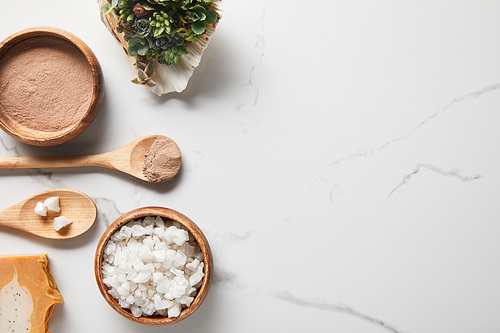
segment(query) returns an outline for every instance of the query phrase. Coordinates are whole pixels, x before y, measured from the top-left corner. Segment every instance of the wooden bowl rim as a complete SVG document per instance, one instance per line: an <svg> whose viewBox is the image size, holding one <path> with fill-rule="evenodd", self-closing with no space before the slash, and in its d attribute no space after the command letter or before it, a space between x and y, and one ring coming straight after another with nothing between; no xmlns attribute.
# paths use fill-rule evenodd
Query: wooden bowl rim
<svg viewBox="0 0 500 333"><path fill-rule="evenodd" d="M8 134L19 141L28 144L38 146L51 146L61 144L71 140L80 135L93 121L96 117L102 102L103 97L102 70L97 58L89 46L82 41L79 37L65 30L59 28L46 26L41 26L24 29L13 34L4 39L0 44L0 59L12 48L20 42L30 38L45 37L59 38L69 43L78 49L86 59L92 73L93 82L92 89L92 98L88 108L79 122L65 131L57 132L50 136L36 137L36 134L32 135L19 134L16 128L7 123L0 116L0 127Z"/></svg>
<svg viewBox="0 0 500 333"><path fill-rule="evenodd" d="M153 326L164 326L176 323L186 318L196 311L205 299L211 284L213 268L213 259L209 243L199 227L190 219L186 216L172 209L155 206L150 206L135 209L124 214L118 218L106 229L98 243L95 255L94 266L94 272L99 291L110 306L121 315L126 318L137 323ZM203 255L204 261L204 274L203 281L194 300L190 306L182 310L179 316L174 318L164 317L136 317L127 309L122 308L119 304L108 292L108 288L103 282L102 265L104 249L112 234L117 231L120 227L132 220L145 217L147 216L158 216L178 222L182 225L192 234L199 245Z"/></svg>

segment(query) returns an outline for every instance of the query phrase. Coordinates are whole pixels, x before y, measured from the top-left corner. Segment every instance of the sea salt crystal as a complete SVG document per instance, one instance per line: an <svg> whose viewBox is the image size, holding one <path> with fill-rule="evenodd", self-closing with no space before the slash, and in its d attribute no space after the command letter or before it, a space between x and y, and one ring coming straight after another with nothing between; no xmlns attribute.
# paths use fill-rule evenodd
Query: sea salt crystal
<svg viewBox="0 0 500 333"><path fill-rule="evenodd" d="M153 297L155 308L158 310L163 310L168 308L172 306L174 301L163 299L157 294L156 293Z"/></svg>
<svg viewBox="0 0 500 333"><path fill-rule="evenodd" d="M51 197L47 198L44 202L44 206L49 210L55 212L60 212L59 199L58 195L54 197Z"/></svg>
<svg viewBox="0 0 500 333"><path fill-rule="evenodd" d="M172 317L179 316L183 308L189 307L193 301L204 274L203 255L193 236L178 223L171 221L164 221L161 217L155 216L129 222L114 233L105 248L102 269L104 278L103 282L108 286L110 295L117 299L119 305L130 310L134 316L145 316L156 315Z"/></svg>
<svg viewBox="0 0 500 333"><path fill-rule="evenodd" d="M60 216L55 218L54 217L53 226L56 231L58 231L72 223L72 220L69 219L63 216Z"/></svg>
<svg viewBox="0 0 500 333"><path fill-rule="evenodd" d="M179 250L176 253L173 266L176 268L180 268L184 266L186 263L187 257L185 253Z"/></svg>
<svg viewBox="0 0 500 333"><path fill-rule="evenodd" d="M185 306L189 307L194 299L194 297L184 295L176 299L176 301Z"/></svg>
<svg viewBox="0 0 500 333"><path fill-rule="evenodd" d="M35 205L34 211L35 213L41 216L47 216L47 209L43 203L41 202L37 202L36 207Z"/></svg>
<svg viewBox="0 0 500 333"><path fill-rule="evenodd" d="M174 301L172 306L168 308L168 317L178 317L180 314L182 308L180 303Z"/></svg>

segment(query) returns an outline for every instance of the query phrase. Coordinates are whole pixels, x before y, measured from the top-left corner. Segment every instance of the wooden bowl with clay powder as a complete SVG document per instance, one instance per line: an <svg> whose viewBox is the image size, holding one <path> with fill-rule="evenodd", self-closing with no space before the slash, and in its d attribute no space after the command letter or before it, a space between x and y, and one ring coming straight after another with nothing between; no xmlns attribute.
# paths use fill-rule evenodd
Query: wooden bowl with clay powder
<svg viewBox="0 0 500 333"><path fill-rule="evenodd" d="M162 207L151 206L136 209L124 214L114 221L106 230L98 243L95 255L94 266L95 277L99 289L106 302L117 312L124 317L136 323L153 326L163 326L173 324L183 320L194 313L200 306L207 296L211 283L213 272L213 259L209 243L201 230L193 221L183 214L171 209ZM202 256L203 268L203 277L197 285L195 294L191 304L187 307L183 306L178 316L174 317L164 316L155 314L150 316L145 315L135 316L130 309L130 306L126 308L122 307L117 299L109 293L111 288L104 282L103 262L107 262L104 256L109 255L113 256L112 262L116 264L118 252L126 253L117 249L110 250L107 246L115 233L121 230L122 227L132 221L142 221L146 217L158 217L162 219L167 227L170 223L177 224L186 231L190 236L189 242L199 248ZM129 244L137 241L129 238L121 239L124 243ZM152 234L159 237L167 242L167 236L157 236L160 234L153 230ZM144 283L150 284L154 284L154 276L155 272L153 272L153 278ZM133 256L129 251L125 256L129 259ZM169 259L155 259L163 263ZM154 249L157 249L158 244L154 244ZM184 264L185 269L189 269L187 264ZM117 267L122 268L123 262ZM137 257L134 261L134 265L136 265ZM155 290L160 291L157 285ZM141 286L136 286L139 291ZM119 276L117 279L121 281Z"/></svg>
<svg viewBox="0 0 500 333"><path fill-rule="evenodd" d="M0 43L0 126L7 134L24 143L39 146L51 146L64 143L77 137L90 125L97 115L102 102L103 89L102 80L102 71L96 56L84 42L69 32L54 27L35 27L18 32L10 36Z"/></svg>

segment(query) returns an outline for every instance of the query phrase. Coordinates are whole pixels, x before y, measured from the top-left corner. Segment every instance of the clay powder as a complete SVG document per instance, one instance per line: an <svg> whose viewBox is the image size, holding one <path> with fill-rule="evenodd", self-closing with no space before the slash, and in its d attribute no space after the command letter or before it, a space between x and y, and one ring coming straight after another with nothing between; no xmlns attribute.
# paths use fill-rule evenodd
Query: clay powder
<svg viewBox="0 0 500 333"><path fill-rule="evenodd" d="M93 89L93 78L91 69L84 55L72 44L62 39L54 37L37 37L20 41L9 49L0 59L0 107L7 120L17 125L32 130L46 132L60 132L68 130L73 127L81 121L89 107L91 102Z"/></svg>
<svg viewBox="0 0 500 333"><path fill-rule="evenodd" d="M177 174L181 164L181 155L178 146L171 140L165 137L156 137L151 145L145 154L145 161L143 171L144 176L151 182L161 182L169 180Z"/></svg>

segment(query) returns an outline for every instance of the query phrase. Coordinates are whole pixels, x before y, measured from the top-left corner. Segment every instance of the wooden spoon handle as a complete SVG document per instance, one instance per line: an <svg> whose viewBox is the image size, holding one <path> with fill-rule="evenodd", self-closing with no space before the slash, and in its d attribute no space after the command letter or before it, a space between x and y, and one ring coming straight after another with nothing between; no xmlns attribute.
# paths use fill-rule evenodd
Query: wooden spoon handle
<svg viewBox="0 0 500 333"><path fill-rule="evenodd" d="M92 166L111 167L104 157L105 154L98 154L96 155L72 156L53 156L31 157L8 157L0 158L0 169L14 169L37 168L54 168L71 167Z"/></svg>
<svg viewBox="0 0 500 333"><path fill-rule="evenodd" d="M19 210L22 205L22 203L20 203L13 206L6 208L0 210L0 225L3 226L22 230L26 230L25 229L19 218Z"/></svg>

